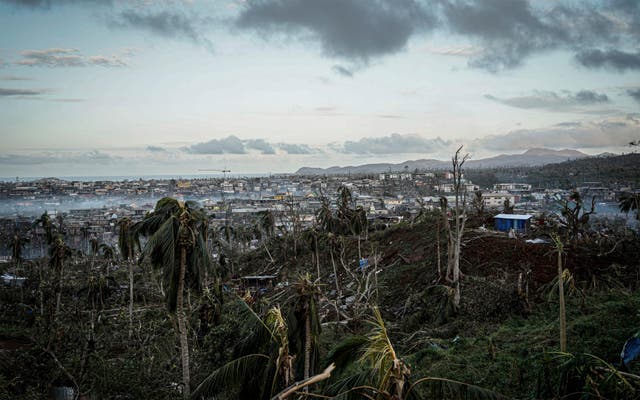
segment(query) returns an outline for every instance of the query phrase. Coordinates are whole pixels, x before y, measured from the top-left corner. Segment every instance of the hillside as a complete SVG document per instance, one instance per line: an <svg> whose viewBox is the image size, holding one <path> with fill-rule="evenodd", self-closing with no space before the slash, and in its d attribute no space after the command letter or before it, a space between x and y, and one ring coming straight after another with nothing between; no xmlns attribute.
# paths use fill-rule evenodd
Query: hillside
<svg viewBox="0 0 640 400"><path fill-rule="evenodd" d="M209 387L206 396L193 396L194 400L213 398L252 400L273 398L273 386L260 385L267 377L271 383L279 355L285 354L299 378L307 355L315 373L321 371L346 344L356 344L377 331L371 315L378 309L388 346L398 353L398 364L410 366L402 375L416 383L422 377L438 377L416 388L416 398L461 399L575 398L571 394L584 391L601 394L603 398L632 398L640 389L640 379L631 378L625 386L607 372L619 361L621 346L640 328L638 264L640 249L637 233L624 230L601 235L594 231L565 247L568 354L559 355L556 254L551 244L534 244L476 227L492 219L489 214L472 219L462 241L460 308L453 310L451 288L438 270L441 261L446 264L447 240L438 227L442 216L429 213L394 226L371 227L363 236L340 232L334 223L332 231L308 230L295 234L261 236L261 245L251 249L240 236L232 247L219 240L216 248L227 256L213 267L204 278L204 293L190 288L186 303L194 387ZM126 261L76 253L64 266L64 275L51 273L45 260L0 264L0 273L18 271L28 279L26 285L0 285L0 399L47 398L54 388L75 388L84 398L181 399L176 383L182 381L175 318L167 311L160 271L152 269L148 260L129 269ZM343 363L326 382L311 387L309 397L332 398L345 389L357 391L360 386L351 379L360 376L364 383L377 382L356 349L340 358ZM302 343L305 330L314 330L313 348ZM257 277L275 278L274 284L258 288ZM531 237L543 236L547 228L536 226ZM361 256L371 261L367 268L357 269ZM637 377L639 365L632 365L624 372ZM60 293L60 313L56 312L56 293ZM127 283L133 281L135 294L130 296ZM132 304L132 320L128 320L128 304ZM219 381L213 371L222 371ZM570 382L562 379L572 373Z"/></svg>
<svg viewBox="0 0 640 400"><path fill-rule="evenodd" d="M588 155L575 150L557 150L534 148L527 151L521 154L503 154L488 158L475 160L471 159L465 164L470 168L489 168L504 167L537 166L553 163L563 162L569 159L577 159L590 157ZM400 163L379 163L340 167L336 166L325 168L303 167L295 172L299 175L322 175L382 173L392 171L405 171L442 169L446 169L450 167L450 160L423 159L418 160L411 160Z"/></svg>
<svg viewBox="0 0 640 400"><path fill-rule="evenodd" d="M489 187L498 182L515 182L530 183L536 187L559 188L570 188L583 185L596 183L604 185L610 185L619 183L636 185L640 184L640 154L632 153L631 154L598 156L578 159L534 167L505 167L483 168L467 168L466 173L467 177L475 183L485 187Z"/></svg>

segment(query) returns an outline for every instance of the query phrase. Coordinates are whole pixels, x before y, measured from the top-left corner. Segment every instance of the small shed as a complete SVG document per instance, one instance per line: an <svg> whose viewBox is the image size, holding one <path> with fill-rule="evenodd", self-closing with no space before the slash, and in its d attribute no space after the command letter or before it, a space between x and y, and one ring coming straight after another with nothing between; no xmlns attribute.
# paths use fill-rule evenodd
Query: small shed
<svg viewBox="0 0 640 400"><path fill-rule="evenodd" d="M521 233L526 233L528 229L530 224L530 219L534 216L526 214L499 214L494 217L495 225L495 229L499 231L508 232L512 229L516 232Z"/></svg>

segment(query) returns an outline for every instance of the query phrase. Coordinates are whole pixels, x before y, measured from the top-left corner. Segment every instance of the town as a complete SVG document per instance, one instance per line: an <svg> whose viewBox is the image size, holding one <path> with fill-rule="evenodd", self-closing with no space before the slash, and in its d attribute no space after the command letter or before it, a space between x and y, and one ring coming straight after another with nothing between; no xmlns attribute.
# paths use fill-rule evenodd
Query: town
<svg viewBox="0 0 640 400"><path fill-rule="evenodd" d="M326 200L334 210L340 189L347 188L352 196L352 206L365 210L370 227L388 226L403 221L411 221L422 212L439 208L441 199L451 202L455 201L453 175L449 170L419 171L409 172L405 170L377 174L306 176L292 174L263 177L205 177L193 179L149 179L86 181L71 181L55 178L48 178L31 181L0 182L0 226L6 232L28 230L36 217L46 212L51 217L63 220L68 235L79 248L87 248L89 239L93 238L114 247L117 242L116 221L123 216L137 221L154 208L155 202L163 197L198 201L210 216L211 229L218 229L222 226L231 225L247 230L254 226L261 213L269 211L275 215L276 231L305 230L317 224L316 216ZM577 187L536 187L528 183L499 182L487 187L476 184L463 175L461 183L468 206L494 213L522 214L538 217L558 211L560 200L568 198L572 192L578 192L584 198L594 202L594 208L600 216L624 218L618 211L617 200L621 194L633 191L633 182L606 184L598 182L583 182ZM27 246L26 257L41 257L42 246ZM246 242L258 241L251 234L247 234ZM4 248L2 256L7 257L10 249ZM41 236L43 232L36 230L35 234Z"/></svg>

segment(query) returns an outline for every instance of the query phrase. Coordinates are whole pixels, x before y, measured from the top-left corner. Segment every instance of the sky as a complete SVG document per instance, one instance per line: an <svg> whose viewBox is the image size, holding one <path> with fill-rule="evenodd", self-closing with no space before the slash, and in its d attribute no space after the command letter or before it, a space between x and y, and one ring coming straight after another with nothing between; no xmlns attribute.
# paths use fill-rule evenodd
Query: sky
<svg viewBox="0 0 640 400"><path fill-rule="evenodd" d="M0 177L198 174L202 169L231 170L233 175L293 172L302 166L323 167L427 158L447 159L460 145L476 159L494 155L520 153L530 148L577 149L589 154L630 151L629 142L640 139L640 1L629 0L191 0L0 0Z"/></svg>

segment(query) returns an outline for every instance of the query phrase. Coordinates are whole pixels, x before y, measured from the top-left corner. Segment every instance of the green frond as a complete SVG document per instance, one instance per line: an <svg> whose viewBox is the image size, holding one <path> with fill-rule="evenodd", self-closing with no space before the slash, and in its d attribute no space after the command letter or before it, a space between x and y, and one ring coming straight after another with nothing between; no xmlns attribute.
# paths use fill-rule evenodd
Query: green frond
<svg viewBox="0 0 640 400"><path fill-rule="evenodd" d="M333 396L332 399L339 400L358 400L363 399L362 393L365 391L372 392L376 390L373 383L375 381L376 371L372 369L366 369L364 370L341 379L330 385L326 389L327 393Z"/></svg>
<svg viewBox="0 0 640 400"><path fill-rule="evenodd" d="M271 361L269 356L262 354L251 354L236 359L224 365L216 370L203 380L193 392L191 396L192 399L197 399L203 396L210 396L231 388L241 386L246 382L260 376Z"/></svg>
<svg viewBox="0 0 640 400"><path fill-rule="evenodd" d="M408 399L413 394L424 393L427 398L450 400L502 400L508 398L494 391L477 386L458 381L442 378L426 377L418 380L410 386L405 395ZM423 397L418 395L418 398Z"/></svg>
<svg viewBox="0 0 640 400"><path fill-rule="evenodd" d="M366 347L369 343L369 339L365 336L352 336L345 339L332 349L328 355L326 363L327 364L335 363L337 369L344 369L356 361L364 352Z"/></svg>

